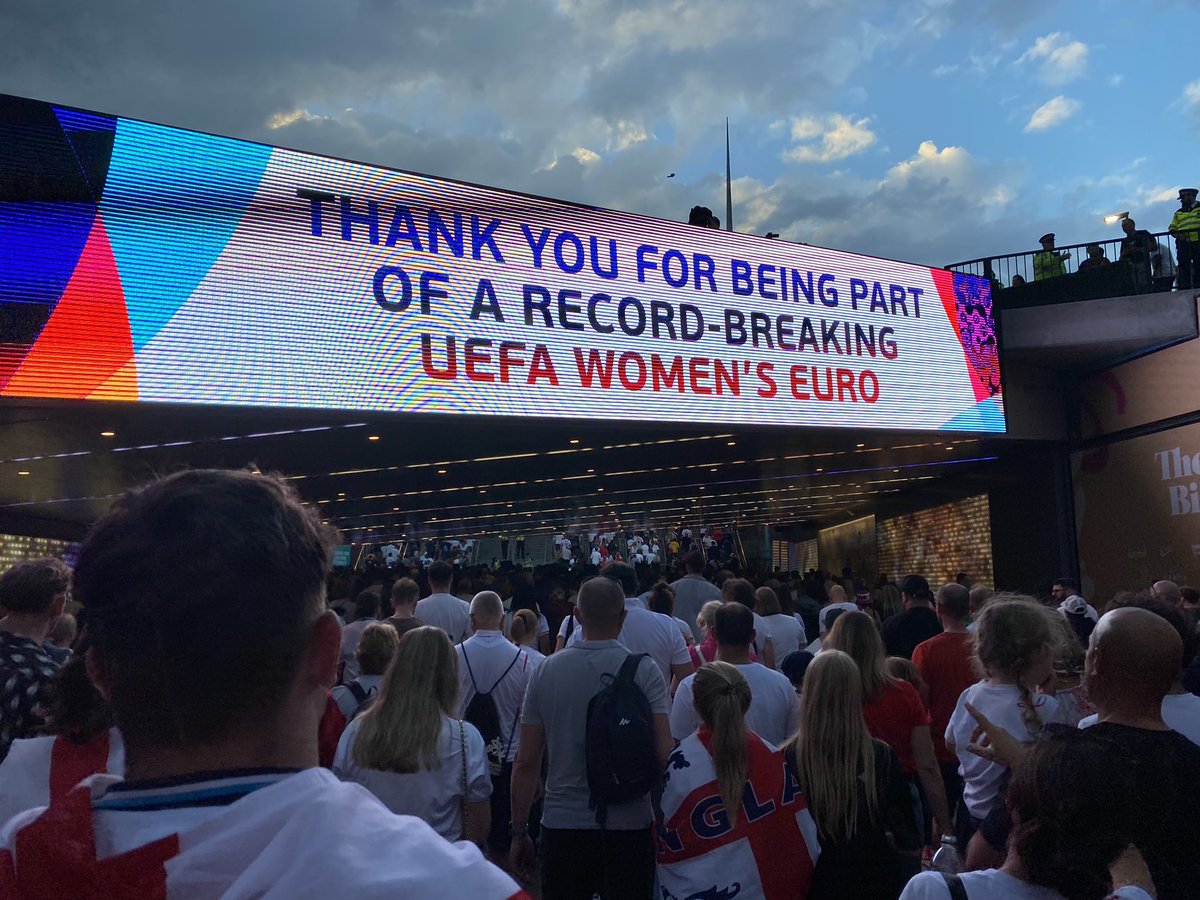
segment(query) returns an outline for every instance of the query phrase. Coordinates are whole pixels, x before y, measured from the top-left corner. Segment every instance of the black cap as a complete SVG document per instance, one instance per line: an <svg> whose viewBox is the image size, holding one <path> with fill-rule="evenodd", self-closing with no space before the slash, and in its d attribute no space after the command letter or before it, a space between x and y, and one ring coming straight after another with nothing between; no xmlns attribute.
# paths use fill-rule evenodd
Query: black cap
<svg viewBox="0 0 1200 900"><path fill-rule="evenodd" d="M1044 243L1049 240L1050 241L1055 240L1056 235L1052 232L1044 234L1039 240L1039 243Z"/></svg>
<svg viewBox="0 0 1200 900"><path fill-rule="evenodd" d="M910 596L919 597L927 597L931 596L930 586L928 582L924 577L917 575L909 575L902 582L900 588L902 593Z"/></svg>
<svg viewBox="0 0 1200 900"><path fill-rule="evenodd" d="M1179 197L1182 198L1188 194L1195 195L1199 193L1196 188L1184 188L1179 190Z"/></svg>
<svg viewBox="0 0 1200 900"><path fill-rule="evenodd" d="M802 684L807 668L814 658L814 654L807 651L797 651L791 652L784 656L780 663L780 670L794 685Z"/></svg>

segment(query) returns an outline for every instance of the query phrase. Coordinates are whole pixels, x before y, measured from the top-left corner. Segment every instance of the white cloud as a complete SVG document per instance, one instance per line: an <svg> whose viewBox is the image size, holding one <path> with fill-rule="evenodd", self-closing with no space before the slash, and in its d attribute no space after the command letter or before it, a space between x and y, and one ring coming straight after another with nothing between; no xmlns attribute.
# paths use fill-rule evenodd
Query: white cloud
<svg viewBox="0 0 1200 900"><path fill-rule="evenodd" d="M1032 47L1018 58L1017 63L1040 63L1039 76L1046 84L1063 85L1081 77L1086 73L1089 50L1087 45L1079 41L1071 41L1069 35L1061 32L1056 32L1037 38Z"/></svg>
<svg viewBox="0 0 1200 900"><path fill-rule="evenodd" d="M944 77L956 73L960 67L956 64L943 64L936 67L932 73L934 77Z"/></svg>
<svg viewBox="0 0 1200 900"><path fill-rule="evenodd" d="M277 113L271 116L266 123L268 128L274 130L285 128L298 122L312 122L325 120L330 117L316 115L303 108L298 108L287 112Z"/></svg>
<svg viewBox="0 0 1200 900"><path fill-rule="evenodd" d="M1059 94L1034 111L1024 129L1025 132L1032 132L1045 131L1058 125L1070 118L1081 108L1081 104L1077 101Z"/></svg>
<svg viewBox="0 0 1200 900"><path fill-rule="evenodd" d="M782 157L787 161L807 163L827 163L841 160L864 151L876 142L876 136L870 127L870 119L865 117L855 120L839 113L823 117L812 116L793 118L791 128L791 139L796 145L785 151Z"/></svg>
<svg viewBox="0 0 1200 900"><path fill-rule="evenodd" d="M1184 86L1182 100L1186 106L1194 108L1200 108L1200 78Z"/></svg>
<svg viewBox="0 0 1200 900"><path fill-rule="evenodd" d="M584 147L577 147L572 150L570 155L574 157L578 162L584 165L589 165L597 163L601 161L602 157L596 152Z"/></svg>
<svg viewBox="0 0 1200 900"><path fill-rule="evenodd" d="M1137 205L1145 206L1178 201L1178 189L1173 187L1142 187L1136 194Z"/></svg>
<svg viewBox="0 0 1200 900"><path fill-rule="evenodd" d="M1119 73L1108 76L1107 83L1110 87L1116 88L1120 87L1124 80L1124 74Z"/></svg>

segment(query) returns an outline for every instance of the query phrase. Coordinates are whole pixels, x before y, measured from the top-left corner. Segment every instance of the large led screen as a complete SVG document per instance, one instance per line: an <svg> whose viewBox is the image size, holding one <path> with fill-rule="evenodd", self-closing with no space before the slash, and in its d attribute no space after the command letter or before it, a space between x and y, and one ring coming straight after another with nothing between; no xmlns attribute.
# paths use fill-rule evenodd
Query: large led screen
<svg viewBox="0 0 1200 900"><path fill-rule="evenodd" d="M1003 432L1005 423L989 282L941 270L560 202L11 97L0 99L0 394L11 396L551 417L613 416L641 420Z"/></svg>

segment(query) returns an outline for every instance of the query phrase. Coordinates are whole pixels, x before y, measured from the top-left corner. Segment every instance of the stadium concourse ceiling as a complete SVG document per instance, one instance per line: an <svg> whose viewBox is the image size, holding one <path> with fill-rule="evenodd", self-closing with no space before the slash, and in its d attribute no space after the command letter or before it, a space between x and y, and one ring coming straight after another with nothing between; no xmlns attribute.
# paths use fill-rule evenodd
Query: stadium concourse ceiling
<svg viewBox="0 0 1200 900"><path fill-rule="evenodd" d="M788 524L812 529L883 509L987 490L1000 477L1020 478L1015 442L973 436L769 427L751 429L630 423L614 407L584 421L337 413L131 403L3 401L0 412L0 530L75 539L125 488L184 467L251 467L284 475L350 541L432 536L512 534L613 523L668 526L680 523Z"/></svg>

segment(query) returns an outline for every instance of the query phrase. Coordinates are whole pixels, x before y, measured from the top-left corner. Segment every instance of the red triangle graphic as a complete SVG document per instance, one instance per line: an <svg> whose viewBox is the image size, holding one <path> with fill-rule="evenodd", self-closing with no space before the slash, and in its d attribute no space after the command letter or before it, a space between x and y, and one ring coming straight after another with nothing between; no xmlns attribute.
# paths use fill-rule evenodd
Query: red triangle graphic
<svg viewBox="0 0 1200 900"><path fill-rule="evenodd" d="M45 397L79 399L85 398L133 360L133 343L118 270L101 216L97 213L91 232L70 279L48 322L20 366L0 393L9 396ZM135 390L127 399L137 399Z"/></svg>

